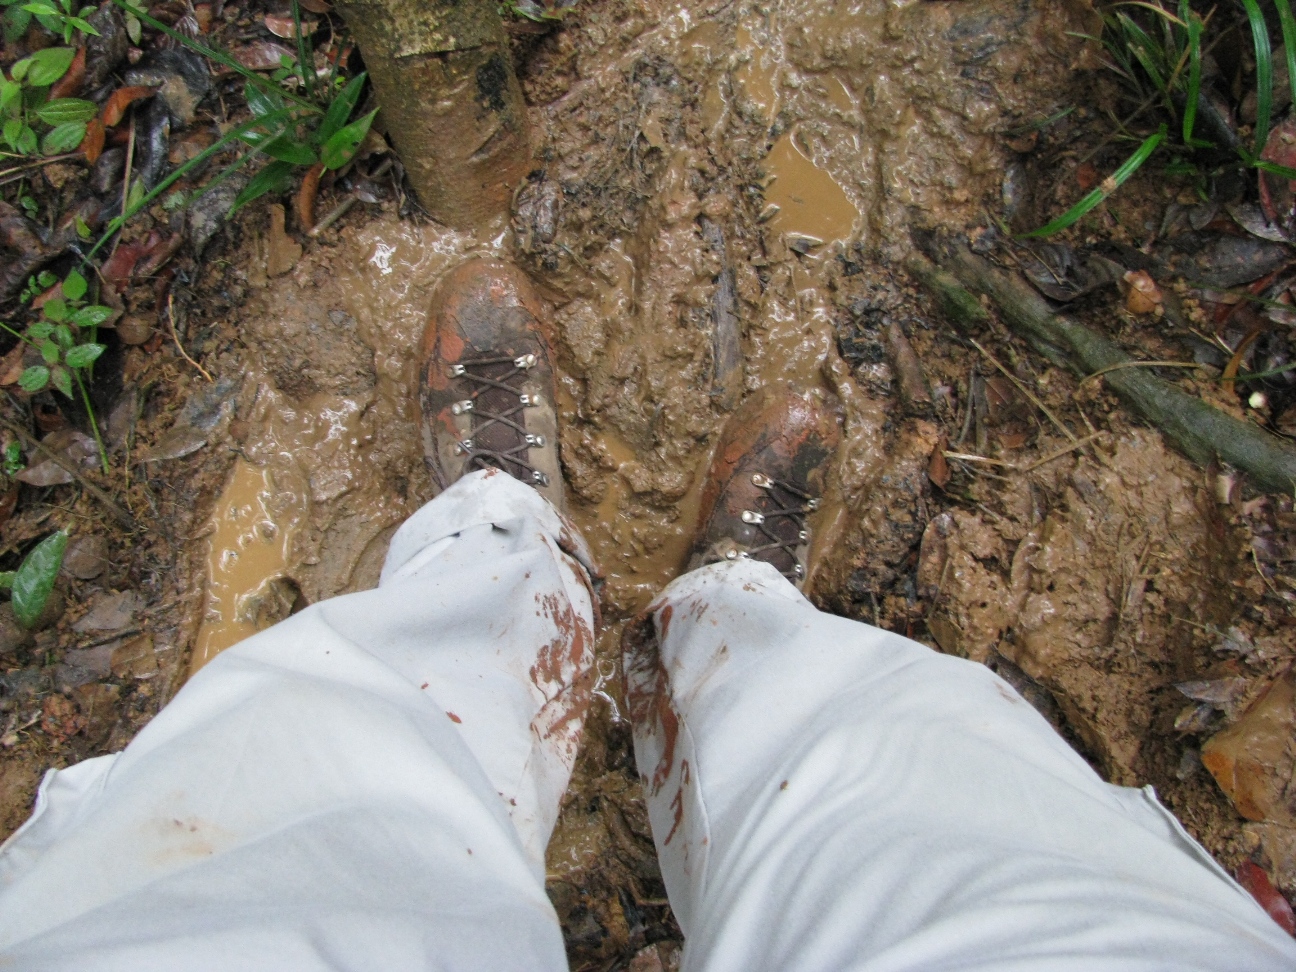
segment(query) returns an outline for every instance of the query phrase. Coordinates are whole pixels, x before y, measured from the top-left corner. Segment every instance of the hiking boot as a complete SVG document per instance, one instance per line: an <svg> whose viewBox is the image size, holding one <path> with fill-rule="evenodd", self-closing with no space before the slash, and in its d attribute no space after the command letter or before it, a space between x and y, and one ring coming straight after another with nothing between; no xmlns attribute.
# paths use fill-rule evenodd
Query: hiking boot
<svg viewBox="0 0 1296 972"><path fill-rule="evenodd" d="M425 456L439 491L473 470L496 468L536 488L560 511L566 506L558 455L553 358L542 307L527 277L515 267L495 259L473 258L450 271L438 284L432 298L430 317L420 345L420 390Z"/></svg>
<svg viewBox="0 0 1296 972"><path fill-rule="evenodd" d="M715 562L749 557L771 564L800 589L808 574L811 543L810 515L818 508L828 464L840 440L839 413L835 399L791 392L757 395L745 402L726 424L709 471L702 498L699 531L689 569Z"/></svg>

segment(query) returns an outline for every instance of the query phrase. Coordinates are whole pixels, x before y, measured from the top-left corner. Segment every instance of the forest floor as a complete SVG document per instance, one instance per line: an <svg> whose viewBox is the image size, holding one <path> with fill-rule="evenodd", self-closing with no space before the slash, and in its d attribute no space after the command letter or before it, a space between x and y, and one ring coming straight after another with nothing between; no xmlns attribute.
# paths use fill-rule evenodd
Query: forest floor
<svg viewBox="0 0 1296 972"><path fill-rule="evenodd" d="M57 526L74 537L49 626L0 641L0 835L24 821L43 771L123 747L202 662L305 604L374 585L392 531L433 493L421 458L415 352L438 275L472 252L513 259L534 277L557 325L563 465L575 518L605 572L596 707L549 853L549 891L563 922L574 969L673 969L680 936L665 900L634 766L618 671L619 627L685 566L711 446L742 395L769 385L817 389L842 401L846 430L821 518L810 594L818 605L990 666L1014 684L1110 782L1149 786L1227 869L1255 860L1289 898L1296 893L1296 703L1286 674L1296 653L1296 518L1291 495L1264 495L1226 468L1194 465L1127 410L1103 383L1051 365L995 320L973 337L954 329L902 267L921 232L961 233L1139 359L1199 364L1161 374L1233 415L1296 432L1289 375L1226 386L1220 372L1269 372L1287 363L1292 245L1249 235L1231 207L1149 167L1055 244L1015 245L1010 236L1056 217L1130 153L1110 138L1113 83L1078 33L1099 30L1089 3L1036 0L890 3L584 0L558 25L515 29L515 55L537 138L535 171L517 193L509 223L455 233L423 218L379 152L320 192L320 213L352 194L360 202L312 236L273 197L207 234L201 219L155 207L126 228L141 261L123 277L123 305L142 333L110 335L93 385L113 470L12 484L0 555L13 561ZM1203 742L1254 714L1258 698L1268 720L1251 760L1274 804L1236 806L1201 760ZM0 412L66 453L86 416L46 391L30 397L8 379ZM76 159L44 165L28 186L58 221L91 182ZM227 119L228 76L164 135L175 154ZM215 10L212 30L230 47L271 41L261 0ZM1116 276L1085 286L1094 258L1157 284L1151 304L1123 294ZM103 486L139 525L127 530L83 485Z"/></svg>

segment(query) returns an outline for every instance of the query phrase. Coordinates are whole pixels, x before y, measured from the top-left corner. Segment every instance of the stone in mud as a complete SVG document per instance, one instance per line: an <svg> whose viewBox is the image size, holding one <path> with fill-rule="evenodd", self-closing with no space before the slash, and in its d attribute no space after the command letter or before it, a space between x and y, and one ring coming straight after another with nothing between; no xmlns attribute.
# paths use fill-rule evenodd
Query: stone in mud
<svg viewBox="0 0 1296 972"><path fill-rule="evenodd" d="M1241 815L1252 821L1268 821L1296 828L1296 795L1291 789L1296 760L1296 671L1289 669L1265 690L1234 725L1210 738L1202 748L1202 761Z"/></svg>
<svg viewBox="0 0 1296 972"><path fill-rule="evenodd" d="M62 570L78 580L91 580L101 575L107 566L108 550L107 540L101 535L89 535L76 538L69 545L64 558Z"/></svg>
<svg viewBox="0 0 1296 972"><path fill-rule="evenodd" d="M127 591L104 596L97 601L87 614L74 623L73 629L79 632L118 631L129 626L144 603L138 593Z"/></svg>

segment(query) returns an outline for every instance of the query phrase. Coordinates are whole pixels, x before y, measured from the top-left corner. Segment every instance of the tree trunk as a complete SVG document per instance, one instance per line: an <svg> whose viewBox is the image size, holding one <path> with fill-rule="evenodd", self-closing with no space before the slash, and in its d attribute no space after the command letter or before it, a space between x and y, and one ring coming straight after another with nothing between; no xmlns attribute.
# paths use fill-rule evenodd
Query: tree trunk
<svg viewBox="0 0 1296 972"><path fill-rule="evenodd" d="M514 187L529 171L531 156L525 105L511 60L509 43L494 0L340 0L335 4L358 43L375 88L384 122L420 202L436 220L459 229L474 228L508 212Z"/></svg>

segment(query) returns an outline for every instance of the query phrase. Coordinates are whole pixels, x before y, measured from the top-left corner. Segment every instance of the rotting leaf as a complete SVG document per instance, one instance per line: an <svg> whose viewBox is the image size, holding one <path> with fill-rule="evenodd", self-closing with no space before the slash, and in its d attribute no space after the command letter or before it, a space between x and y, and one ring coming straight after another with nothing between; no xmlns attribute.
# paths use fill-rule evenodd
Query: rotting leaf
<svg viewBox="0 0 1296 972"><path fill-rule="evenodd" d="M1273 884L1264 870L1254 862L1246 861L1237 870L1237 881L1256 901L1274 921L1290 935L1296 935L1296 917L1291 906Z"/></svg>
<svg viewBox="0 0 1296 972"><path fill-rule="evenodd" d="M32 628L40 617L52 591L60 569L69 537L66 532L60 530L44 540L29 552L15 573L12 591L12 605L15 615L24 627Z"/></svg>
<svg viewBox="0 0 1296 972"><path fill-rule="evenodd" d="M927 473L930 480L934 485L943 490L948 483L951 475L950 466L944 454L948 447L948 440L946 435L942 434L930 457Z"/></svg>
<svg viewBox="0 0 1296 972"><path fill-rule="evenodd" d="M158 90L154 87L138 86L128 86L120 88L113 92L104 105L100 118L102 123L106 128L110 128L120 123L125 114L127 108L135 101L152 96Z"/></svg>

